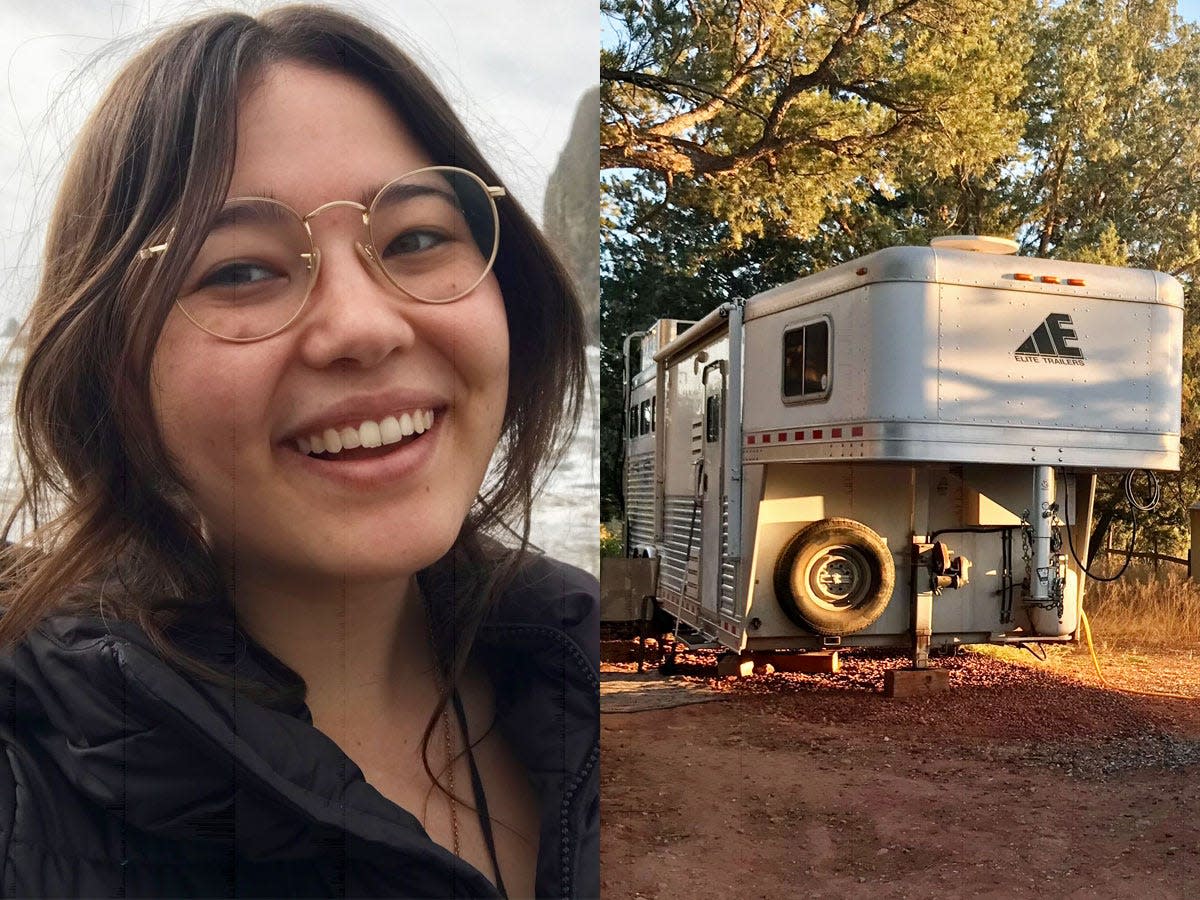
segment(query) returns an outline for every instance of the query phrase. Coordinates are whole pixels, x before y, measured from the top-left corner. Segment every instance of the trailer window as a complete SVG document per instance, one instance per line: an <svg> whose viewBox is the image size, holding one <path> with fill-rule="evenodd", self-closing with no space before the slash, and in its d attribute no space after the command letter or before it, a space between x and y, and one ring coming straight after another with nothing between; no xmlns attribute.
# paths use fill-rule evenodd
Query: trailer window
<svg viewBox="0 0 1200 900"><path fill-rule="evenodd" d="M639 427L639 411L638 406L635 402L629 409L629 421L628 434L629 438L636 438L639 434L638 425Z"/></svg>
<svg viewBox="0 0 1200 900"><path fill-rule="evenodd" d="M829 358L830 332L828 320L822 319L784 332L783 353L783 395L790 399L818 399L827 396L829 391Z"/></svg>
<svg viewBox="0 0 1200 900"><path fill-rule="evenodd" d="M720 397L714 394L706 397L706 412L705 437L706 443L712 443L718 441L720 437Z"/></svg>
<svg viewBox="0 0 1200 900"><path fill-rule="evenodd" d="M652 433L653 427L651 407L650 400L648 399L641 402L641 423L640 434L644 435Z"/></svg>

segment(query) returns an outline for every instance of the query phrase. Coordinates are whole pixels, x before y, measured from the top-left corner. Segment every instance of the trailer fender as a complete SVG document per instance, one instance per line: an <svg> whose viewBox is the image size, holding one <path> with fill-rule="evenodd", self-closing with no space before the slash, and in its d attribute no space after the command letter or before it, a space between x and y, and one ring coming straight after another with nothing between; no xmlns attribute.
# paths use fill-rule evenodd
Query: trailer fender
<svg viewBox="0 0 1200 900"><path fill-rule="evenodd" d="M787 544L777 560L774 577L776 595L782 609L797 625L819 635L838 635L851 634L867 628L881 616L891 599L895 584L895 563L882 537L868 526L850 519L835 517L812 522L800 530Z"/></svg>

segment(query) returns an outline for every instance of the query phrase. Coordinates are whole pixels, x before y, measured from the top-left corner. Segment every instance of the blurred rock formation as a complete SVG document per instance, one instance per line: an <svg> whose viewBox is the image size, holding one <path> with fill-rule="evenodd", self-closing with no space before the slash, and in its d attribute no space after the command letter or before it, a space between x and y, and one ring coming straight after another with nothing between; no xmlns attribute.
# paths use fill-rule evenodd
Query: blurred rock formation
<svg viewBox="0 0 1200 900"><path fill-rule="evenodd" d="M599 309L599 87L583 94L578 105L569 138L550 177L545 195L543 221L546 234L564 261L578 288L583 305L590 341L594 342L597 336Z"/></svg>

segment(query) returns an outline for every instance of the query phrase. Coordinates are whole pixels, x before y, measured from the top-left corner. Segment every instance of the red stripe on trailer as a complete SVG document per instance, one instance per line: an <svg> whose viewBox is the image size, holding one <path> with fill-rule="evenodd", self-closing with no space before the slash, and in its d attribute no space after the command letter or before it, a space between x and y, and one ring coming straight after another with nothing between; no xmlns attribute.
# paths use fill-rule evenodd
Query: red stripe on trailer
<svg viewBox="0 0 1200 900"><path fill-rule="evenodd" d="M802 441L804 438L804 431L798 431L794 433L794 441Z"/></svg>
<svg viewBox="0 0 1200 900"><path fill-rule="evenodd" d="M852 437L861 437L863 434L863 428L860 426L854 426L851 430Z"/></svg>
<svg viewBox="0 0 1200 900"><path fill-rule="evenodd" d="M842 428L833 428L831 434L832 438L842 438Z"/></svg>
<svg viewBox="0 0 1200 900"><path fill-rule="evenodd" d="M823 436L823 429L814 429L812 433L813 439L821 439Z"/></svg>

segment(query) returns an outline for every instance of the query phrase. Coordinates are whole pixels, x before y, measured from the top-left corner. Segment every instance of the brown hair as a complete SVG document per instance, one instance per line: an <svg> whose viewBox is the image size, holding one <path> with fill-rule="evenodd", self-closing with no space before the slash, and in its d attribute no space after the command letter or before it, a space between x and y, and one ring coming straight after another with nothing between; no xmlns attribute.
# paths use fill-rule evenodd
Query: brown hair
<svg viewBox="0 0 1200 900"><path fill-rule="evenodd" d="M184 611L230 609L211 550L162 444L150 403L150 363L160 331L204 231L226 197L234 162L237 101L249 83L274 62L294 61L349 74L382 95L435 163L462 166L492 184L501 183L431 81L390 41L348 15L318 7L290 6L260 15L217 13L168 30L125 66L78 137L49 227L42 280L25 327L27 354L17 390L15 419L23 493L5 527L33 529L9 550L0 581L0 645L18 640L53 612L97 613L135 621L169 662L211 678L221 675L173 647L167 632ZM581 308L563 269L528 216L511 199L499 203L501 242L494 269L505 300L512 360L505 421L495 464L497 474L474 506L447 560L457 565L451 601L432 611L440 654L452 685L460 673L478 626L526 551L531 502L543 464L557 460L578 417L586 376ZM135 266L137 252L174 224L173 252L153 266ZM505 550L484 535L504 529L518 538L517 550Z"/></svg>

